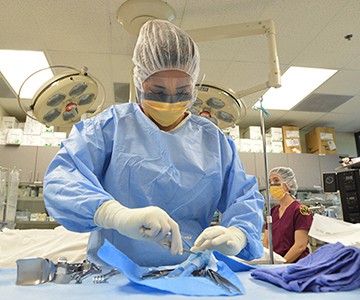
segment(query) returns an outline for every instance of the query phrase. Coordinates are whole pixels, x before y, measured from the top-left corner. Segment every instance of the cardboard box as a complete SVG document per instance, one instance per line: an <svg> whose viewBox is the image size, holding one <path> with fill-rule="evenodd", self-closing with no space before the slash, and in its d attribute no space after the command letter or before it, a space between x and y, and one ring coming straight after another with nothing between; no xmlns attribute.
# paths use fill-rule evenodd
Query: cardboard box
<svg viewBox="0 0 360 300"><path fill-rule="evenodd" d="M35 121L33 122L25 122L24 127L24 133L26 134L37 135L41 135L41 134L43 131L43 127L45 127L45 126Z"/></svg>
<svg viewBox="0 0 360 300"><path fill-rule="evenodd" d="M235 125L237 126L231 127L230 127L223 129L223 131L226 135L230 136L233 140L235 140L239 138L240 138L240 131L239 126Z"/></svg>
<svg viewBox="0 0 360 300"><path fill-rule="evenodd" d="M24 133L22 140L22 141L21 145L26 146L42 146L41 141L42 143L41 135L33 135Z"/></svg>
<svg viewBox="0 0 360 300"><path fill-rule="evenodd" d="M6 143L7 136L9 129L7 128L1 128L0 126L0 145L5 145Z"/></svg>
<svg viewBox="0 0 360 300"><path fill-rule="evenodd" d="M41 146L51 147L53 143L53 139L54 133L52 132L44 132L40 134L41 138Z"/></svg>
<svg viewBox="0 0 360 300"><path fill-rule="evenodd" d="M313 129L313 130L306 134L305 139L306 137L306 147L308 153L327 154L337 154L334 128L328 127L318 127Z"/></svg>
<svg viewBox="0 0 360 300"><path fill-rule="evenodd" d="M18 124L19 124L18 120L14 117L7 116L3 116L2 118L2 122L0 127L10 129L14 129L18 128Z"/></svg>
<svg viewBox="0 0 360 300"><path fill-rule="evenodd" d="M295 154L301 153L301 144L299 128L295 126L282 126L283 140L283 149L284 153L297 153Z"/></svg>
<svg viewBox="0 0 360 300"><path fill-rule="evenodd" d="M53 132L54 132L54 128L55 127L51 126L48 127L44 125L40 126L42 127L42 133Z"/></svg>
<svg viewBox="0 0 360 300"><path fill-rule="evenodd" d="M54 132L53 135L53 141L52 146L55 147L59 147L61 146L61 142L65 140L66 138L66 132ZM236 146L238 147L238 144L237 146L236 141L234 141Z"/></svg>
<svg viewBox="0 0 360 300"><path fill-rule="evenodd" d="M258 153L263 153L263 141L261 140L250 140L251 142L251 152Z"/></svg>
<svg viewBox="0 0 360 300"><path fill-rule="evenodd" d="M261 127L259 126L250 126L244 131L243 136L243 138L254 140L262 140Z"/></svg>
<svg viewBox="0 0 360 300"><path fill-rule="evenodd" d="M36 123L38 122L35 117L33 111L31 110L32 111L27 111L27 112L25 123Z"/></svg>
<svg viewBox="0 0 360 300"><path fill-rule="evenodd" d="M271 141L277 142L281 142L283 141L283 137L282 128L280 127L270 127L266 132L266 134L270 136Z"/></svg>
<svg viewBox="0 0 360 300"><path fill-rule="evenodd" d="M273 141L267 149L267 152L272 153L281 153L285 152L283 150L283 142L275 141Z"/></svg>
<svg viewBox="0 0 360 300"><path fill-rule="evenodd" d="M6 140L6 144L11 145L20 145L22 141L23 134L23 130L21 129L11 128L13 129L9 129L8 132Z"/></svg>
<svg viewBox="0 0 360 300"><path fill-rule="evenodd" d="M239 139L239 146L238 151L241 152L250 152L252 151L251 144L252 146L251 141L250 139L245 139L241 138L243 139Z"/></svg>

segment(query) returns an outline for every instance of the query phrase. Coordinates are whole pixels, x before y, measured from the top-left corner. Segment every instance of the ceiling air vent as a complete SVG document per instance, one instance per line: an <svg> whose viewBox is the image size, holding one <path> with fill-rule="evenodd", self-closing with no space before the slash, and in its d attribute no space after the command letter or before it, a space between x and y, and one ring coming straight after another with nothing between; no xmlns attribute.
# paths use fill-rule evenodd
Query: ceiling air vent
<svg viewBox="0 0 360 300"><path fill-rule="evenodd" d="M343 104L354 96L343 95L321 94L316 94L314 93L302 101L291 110L296 111L319 112L330 112L339 106Z"/></svg>

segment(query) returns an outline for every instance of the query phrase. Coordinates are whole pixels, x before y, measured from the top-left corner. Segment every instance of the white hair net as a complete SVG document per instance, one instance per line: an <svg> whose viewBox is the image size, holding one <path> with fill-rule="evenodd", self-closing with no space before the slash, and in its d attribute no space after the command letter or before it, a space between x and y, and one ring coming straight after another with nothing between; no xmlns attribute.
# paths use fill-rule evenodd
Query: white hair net
<svg viewBox="0 0 360 300"><path fill-rule="evenodd" d="M152 20L145 23L141 28L134 51L132 60L135 66L133 70L134 82L135 87L142 92L142 84L148 77L157 72L167 70L179 70L188 74L192 79L195 87L199 72L200 58L199 51L197 46L189 35L181 29L167 21L161 20Z"/></svg>
<svg viewBox="0 0 360 300"><path fill-rule="evenodd" d="M272 174L276 174L280 176L285 183L289 189L290 194L295 195L298 189L297 181L296 180L294 171L291 168L287 167L277 167L270 170L270 175Z"/></svg>

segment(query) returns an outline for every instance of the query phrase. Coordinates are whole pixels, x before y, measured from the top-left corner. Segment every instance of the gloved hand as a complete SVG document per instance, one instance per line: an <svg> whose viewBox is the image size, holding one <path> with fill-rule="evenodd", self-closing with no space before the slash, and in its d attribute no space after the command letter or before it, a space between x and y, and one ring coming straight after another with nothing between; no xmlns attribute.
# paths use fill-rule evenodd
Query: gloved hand
<svg viewBox="0 0 360 300"><path fill-rule="evenodd" d="M178 224L163 210L158 207L152 206L141 208L130 209L122 205L118 202L114 200L106 202L99 207L96 212L94 218L95 225L108 229L114 229L126 236L138 240L147 240L159 243L163 240L168 233L171 232L172 240L170 249L172 254L182 254L183 250L182 244L182 240Z"/></svg>
<svg viewBox="0 0 360 300"><path fill-rule="evenodd" d="M245 247L247 243L247 239L244 233L240 229L233 227L228 228L221 226L213 226L205 229L196 240L193 247L190 250L194 252L204 251L208 249L212 250L216 250L226 255L232 256L237 254Z"/></svg>

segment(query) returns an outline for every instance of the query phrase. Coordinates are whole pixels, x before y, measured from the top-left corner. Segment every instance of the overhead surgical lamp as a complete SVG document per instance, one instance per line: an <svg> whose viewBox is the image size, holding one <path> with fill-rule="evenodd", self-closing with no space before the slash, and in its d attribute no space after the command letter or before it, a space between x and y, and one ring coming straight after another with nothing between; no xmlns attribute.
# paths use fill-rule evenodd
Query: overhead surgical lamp
<svg viewBox="0 0 360 300"><path fill-rule="evenodd" d="M270 69L268 79L266 82L247 89L236 92L235 96L239 98L267 89L271 87L278 88L281 86L281 75L277 53L274 22L270 19L265 21L261 21L227 25L189 30L186 32L197 42L209 41L257 35L266 35L268 46L269 55L268 60Z"/></svg>
<svg viewBox="0 0 360 300"><path fill-rule="evenodd" d="M143 24L150 20L159 19L171 21L175 18L175 13L173 9L166 3L160 0L130 0L125 2L118 8L117 13L117 21L130 33L137 36Z"/></svg>
<svg viewBox="0 0 360 300"><path fill-rule="evenodd" d="M246 107L242 100L236 97L234 92L230 89L225 89L216 85L208 84L199 84L197 87L197 96L195 102L189 110L192 114L201 116L207 118L221 129L223 129L237 125L246 115Z"/></svg>
<svg viewBox="0 0 360 300"><path fill-rule="evenodd" d="M62 126L74 123L80 120L81 115L89 111L97 99L100 85L103 91L103 96L100 104L96 109L93 115L97 114L101 109L103 105L105 97L105 91L103 85L94 77L88 74L86 66L81 71L68 66L53 66L36 71L31 74L21 85L17 98L20 107L27 116L47 126ZM60 68L67 70L54 76L44 83L36 92L31 101L30 109L34 115L31 115L24 107L21 101L21 92L26 82L33 76L49 68L51 69Z"/></svg>

